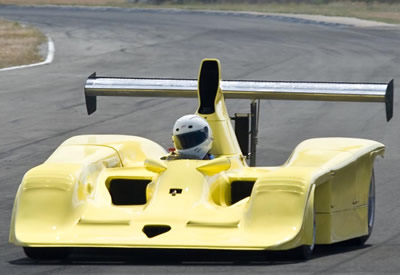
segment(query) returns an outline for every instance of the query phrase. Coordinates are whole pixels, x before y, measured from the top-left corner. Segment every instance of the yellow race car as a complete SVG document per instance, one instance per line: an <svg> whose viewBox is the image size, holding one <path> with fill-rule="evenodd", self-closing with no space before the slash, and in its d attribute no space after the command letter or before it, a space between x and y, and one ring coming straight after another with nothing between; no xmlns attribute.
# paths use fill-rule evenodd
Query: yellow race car
<svg viewBox="0 0 400 275"><path fill-rule="evenodd" d="M387 84L245 81L221 81L219 60L207 58L201 62L198 80L117 78L90 76L85 86L85 96L89 115L96 111L96 96L117 96L198 97L199 105L196 114L206 120L212 129L214 139L210 153L216 158L204 160L173 157L161 146L146 138L122 135L91 135L75 136L63 142L45 162L26 173L17 192L12 214L9 241L23 247L27 256L36 259L66 257L72 247L101 247L242 250L292 250L302 259L309 258L316 244L330 244L350 239L362 245L372 233L375 204L374 159L384 154L384 145L375 141L351 138L314 138L300 143L281 167L255 167L255 149L257 129L257 99L319 100L385 102L388 121L393 113L393 81ZM251 99L251 113L244 115L236 114L234 119L236 130L232 125L223 98Z"/></svg>

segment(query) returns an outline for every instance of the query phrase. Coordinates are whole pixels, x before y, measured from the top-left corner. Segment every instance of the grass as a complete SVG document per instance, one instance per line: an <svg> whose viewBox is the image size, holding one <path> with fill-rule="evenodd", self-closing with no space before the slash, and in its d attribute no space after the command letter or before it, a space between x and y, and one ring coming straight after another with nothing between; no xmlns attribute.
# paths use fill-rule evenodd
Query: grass
<svg viewBox="0 0 400 275"><path fill-rule="evenodd" d="M299 3L291 2L285 4L275 3L257 3L253 4L247 3L230 3L202 4L194 1L189 4L181 4L181 5L170 3L159 5L151 5L126 3L122 6L131 7L166 8L174 8L204 10L220 10L243 11L261 12L270 13L282 13L305 14L317 15L336 16L351 17L395 24L400 24L400 3L394 3L394 4L374 2L370 3L344 0L328 3L326 4L313 4L298 2Z"/></svg>
<svg viewBox="0 0 400 275"><path fill-rule="evenodd" d="M365 19L389 23L400 24L400 2L395 0L393 4L388 3L339 0L323 4L308 4L300 1L283 4L275 3L249 3L244 0L240 2L232 3L222 0L212 4L205 4L200 1L196 1L182 0L180 4L176 4L180 1L166 1L162 4L157 5L140 2L136 3L131 0L0 0L0 6L9 4L16 5L76 5L99 6L108 6L138 8L172 8L202 10L220 10L243 11L261 12L270 13L287 13L351 17ZM46 37L35 28L24 26L18 23L0 20L0 68L26 64L30 64L42 61L42 57L39 53L39 46L45 41Z"/></svg>
<svg viewBox="0 0 400 275"><path fill-rule="evenodd" d="M15 22L0 20L0 68L8 67L26 64L30 64L43 61L38 49L41 44L46 41L46 37L39 31L33 27L25 26Z"/></svg>
<svg viewBox="0 0 400 275"><path fill-rule="evenodd" d="M89 5L95 6L93 5L106 6L104 5L111 6L118 6L127 3L127 1L125 0L0 0L0 6L1 4L8 5L87 5L91 6Z"/></svg>
<svg viewBox="0 0 400 275"><path fill-rule="evenodd" d="M144 8L172 8L206 10L222 10L245 11L249 11L273 13L289 13L352 17L377 21L400 24L400 5L399 1L395 1L391 4L374 1L361 1L339 0L326 3L316 4L308 4L301 1L295 1L284 4L276 3L247 3L250 1L241 1L234 3L227 1L220 0L213 4L205 4L200 1L191 1L187 0L179 1L164 1L163 4L155 5L143 3L143 1L139 1L125 0L0 0L0 4L31 5L44 5L48 4L57 5L90 5ZM180 2L183 4L176 4Z"/></svg>
<svg viewBox="0 0 400 275"><path fill-rule="evenodd" d="M389 23L396 23L400 24L400 3L392 4L374 2L369 4L364 2L340 1L324 4L290 3L284 4L273 3L267 4L230 4L202 5L196 4L185 7L192 9L212 9L223 10L246 11L273 13L282 13L305 14L317 15L336 16L351 17L371 20Z"/></svg>

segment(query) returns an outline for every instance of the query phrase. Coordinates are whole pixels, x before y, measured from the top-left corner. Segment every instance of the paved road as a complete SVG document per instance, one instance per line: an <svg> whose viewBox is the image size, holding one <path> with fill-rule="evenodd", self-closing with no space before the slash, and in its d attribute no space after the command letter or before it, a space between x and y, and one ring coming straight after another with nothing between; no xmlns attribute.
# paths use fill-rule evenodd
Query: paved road
<svg viewBox="0 0 400 275"><path fill-rule="evenodd" d="M376 161L377 193L377 217L374 232L367 245L361 248L341 246L318 247L313 259L304 263L291 262L274 255L265 259L262 255L214 253L157 253L153 259L148 251L142 256L136 252L117 251L79 250L66 262L33 262L26 258L21 249L8 243L8 228L14 196L23 174L31 167L43 162L60 143L70 136L93 133L115 133L139 135L153 139L166 147L170 146L170 132L176 117L195 111L198 102L191 99L99 98L98 112L88 118L84 107L83 84L87 76L96 70L101 75L128 76L145 76L196 78L200 60L205 57L216 57L221 60L223 78L228 79L310 80L327 81L361 81L384 82L395 77L397 93L400 89L400 47L400 31L362 28L269 17L223 15L181 12L147 12L138 10L61 8L50 7L32 8L0 7L0 16L38 26L52 37L56 46L55 60L52 65L0 73L0 181L1 185L0 200L0 269L2 274L15 273L158 273L339 273L399 273L400 267L400 145L399 97L395 95L395 112L393 121L385 123L384 104L262 101L258 155L258 165L281 165L296 145L306 138L325 136L361 137L381 141L387 145L386 157ZM248 112L249 101L228 101L229 112Z"/></svg>

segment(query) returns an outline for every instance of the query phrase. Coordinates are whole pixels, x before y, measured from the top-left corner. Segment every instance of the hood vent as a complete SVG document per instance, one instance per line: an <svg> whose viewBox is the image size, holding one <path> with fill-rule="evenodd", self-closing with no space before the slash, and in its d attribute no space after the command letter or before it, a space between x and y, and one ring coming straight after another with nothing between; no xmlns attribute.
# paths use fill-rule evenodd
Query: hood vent
<svg viewBox="0 0 400 275"><path fill-rule="evenodd" d="M145 233L148 238L151 238L162 234L167 232L171 230L171 227L168 225L147 225L145 226L144 226L142 231Z"/></svg>

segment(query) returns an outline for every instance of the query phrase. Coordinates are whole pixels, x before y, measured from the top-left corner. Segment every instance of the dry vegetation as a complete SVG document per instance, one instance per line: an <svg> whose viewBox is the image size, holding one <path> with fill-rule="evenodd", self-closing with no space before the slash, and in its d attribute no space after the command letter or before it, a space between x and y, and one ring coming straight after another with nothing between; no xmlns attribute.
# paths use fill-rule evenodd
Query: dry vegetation
<svg viewBox="0 0 400 275"><path fill-rule="evenodd" d="M285 4L277 3L253 3L255 4L243 3L217 4L195 4L187 5L186 8L227 10L244 11L251 11L271 13L282 13L305 14L336 16L352 17L390 23L395 23L400 24L400 1L392 3L352 1L346 1L333 1L328 3L318 4L306 3L301 1L295 2L289 2Z"/></svg>
<svg viewBox="0 0 400 275"><path fill-rule="evenodd" d="M400 0L360 0L356 1L342 0L226 0L114 0L0 0L0 6L9 4L18 5L74 5L107 6L150 8L178 8L185 9L218 10L251 11L273 13L317 14L320 15L354 17L357 18L400 24ZM38 46L45 41L45 36L35 29L30 27L23 26L19 24L0 20L0 68L17 65L34 63L40 61L41 57L38 51Z"/></svg>
<svg viewBox="0 0 400 275"><path fill-rule="evenodd" d="M43 60L39 53L38 48L47 38L35 28L24 26L18 23L0 20L0 68L8 67L25 64L31 64Z"/></svg>
<svg viewBox="0 0 400 275"><path fill-rule="evenodd" d="M110 5L110 6L123 4L127 2L126 0L0 0L0 4L24 5Z"/></svg>
<svg viewBox="0 0 400 275"><path fill-rule="evenodd" d="M250 11L258 12L275 13L310 14L315 15L337 16L352 17L377 21L400 24L400 0L394 0L390 3L370 0L368 1L332 0L333 1L325 0L278 0L274 1L250 0L238 1L230 0L217 0L211 3L213 1L190 1L180 0L181 4L176 4L180 1L164 1L159 5L145 4L140 2L133 4L131 0L122 6L137 7L154 7L194 9L215 10Z"/></svg>
<svg viewBox="0 0 400 275"><path fill-rule="evenodd" d="M319 14L317 15L340 16L353 17L378 21L400 24L400 0L300 0L202 0L104 0L0 0L0 4L31 5L87 5L129 7L152 8L172 8L195 9L224 10L247 11L252 11L274 13Z"/></svg>

